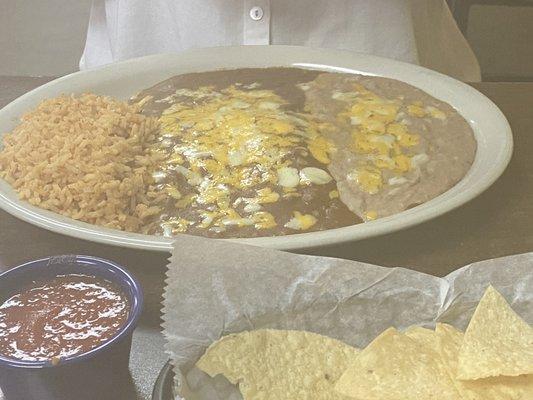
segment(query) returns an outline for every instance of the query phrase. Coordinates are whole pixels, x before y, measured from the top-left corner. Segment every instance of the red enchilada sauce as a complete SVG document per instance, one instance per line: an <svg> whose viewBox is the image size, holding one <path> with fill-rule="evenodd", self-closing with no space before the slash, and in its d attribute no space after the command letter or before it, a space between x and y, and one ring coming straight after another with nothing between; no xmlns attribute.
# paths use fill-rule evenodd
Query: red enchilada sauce
<svg viewBox="0 0 533 400"><path fill-rule="evenodd" d="M34 282L6 300L0 306L0 354L5 357L29 361L49 361L56 362L63 358L89 351L115 336L127 320L129 312L129 300L118 286L108 281L91 276L72 274L60 275L52 279Z"/></svg>

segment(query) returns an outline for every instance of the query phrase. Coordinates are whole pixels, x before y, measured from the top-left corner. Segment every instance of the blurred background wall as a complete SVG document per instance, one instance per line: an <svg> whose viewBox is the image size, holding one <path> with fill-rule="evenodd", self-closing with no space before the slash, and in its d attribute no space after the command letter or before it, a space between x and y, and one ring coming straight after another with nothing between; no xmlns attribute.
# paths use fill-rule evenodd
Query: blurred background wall
<svg viewBox="0 0 533 400"><path fill-rule="evenodd" d="M91 0L0 0L0 75L44 75L57 76L76 70L79 58L82 53L90 8ZM448 1L480 62L484 80L533 80L533 0L489 0L485 1L457 0Z"/></svg>
<svg viewBox="0 0 533 400"><path fill-rule="evenodd" d="M533 1L529 1L530 5L526 5L527 1L516 2L510 1L508 3L525 4L521 6L483 5L471 5L468 21L465 32L468 39L480 63L484 80L533 80Z"/></svg>
<svg viewBox="0 0 533 400"><path fill-rule="evenodd" d="M89 15L91 0L0 0L0 75L44 75L57 76L76 70L83 50Z"/></svg>

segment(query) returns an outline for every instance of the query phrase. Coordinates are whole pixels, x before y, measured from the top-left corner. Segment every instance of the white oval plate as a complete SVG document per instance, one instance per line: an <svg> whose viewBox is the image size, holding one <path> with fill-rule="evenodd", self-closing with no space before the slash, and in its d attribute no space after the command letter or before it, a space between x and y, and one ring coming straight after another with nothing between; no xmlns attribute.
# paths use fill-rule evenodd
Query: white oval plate
<svg viewBox="0 0 533 400"><path fill-rule="evenodd" d="M478 145L475 160L467 175L455 186L441 195L423 204L395 215L362 224L323 231L282 236L244 239L227 239L250 244L286 250L295 250L329 245L358 240L396 231L434 218L467 202L489 187L501 174L509 162L512 152L512 135L508 122L500 110L486 97L468 85L436 72L413 65L378 57L348 52L287 46L237 46L192 50L177 54L154 55L126 61L91 70L75 73L55 80L27 93L0 110L0 133L11 131L17 124L20 116L37 105L41 100L63 94L93 92L126 99L137 92L171 76L191 72L248 67L291 66L323 70L383 76L403 81L421 89L433 96L452 105L469 123L474 131ZM17 195L5 181L0 180L0 207L18 218L52 231L87 240L125 247L162 251L171 250L172 238L135 234L100 227L78 221L35 207L18 199Z"/></svg>

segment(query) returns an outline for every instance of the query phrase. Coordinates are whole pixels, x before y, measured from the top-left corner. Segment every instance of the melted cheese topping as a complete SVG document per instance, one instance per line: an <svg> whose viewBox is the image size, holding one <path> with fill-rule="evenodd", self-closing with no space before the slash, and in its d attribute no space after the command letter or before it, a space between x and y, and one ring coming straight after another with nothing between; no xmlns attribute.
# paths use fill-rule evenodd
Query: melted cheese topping
<svg viewBox="0 0 533 400"><path fill-rule="evenodd" d="M330 154L336 149L320 132L332 128L309 115L296 113L284 110L285 101L272 91L259 89L247 90L231 86L218 91L211 87L202 87L197 90L181 89L169 100L175 100L177 96L187 97L186 101L176 102L164 111L160 119L163 135L158 151L170 153L165 169L180 172L194 188L196 193L182 196L177 186L166 184L165 191L177 200L176 207L181 208L191 205L197 207L202 219L198 226L220 232L225 230L227 226L246 226L253 225L258 229L270 229L279 225L273 215L262 210L261 204L277 202L282 197L299 197L296 189L298 185L327 182L330 178L327 172L315 169L302 172L293 167L292 156L296 148L303 148L319 162L325 165L330 162ZM173 233L186 231L191 222L180 219L171 219L166 225ZM312 215L303 216L295 211L295 218L301 222L296 229L307 230L317 222ZM256 193L252 197L234 199L233 195L236 190ZM240 215L235 208L241 203L245 204L244 211L247 215Z"/></svg>
<svg viewBox="0 0 533 400"><path fill-rule="evenodd" d="M386 170L395 177L399 177L413 169L413 157L417 155L414 149L420 142L420 133L410 131L404 118L401 99L389 99L381 97L359 84L354 84L354 92L335 92L331 98L346 103L344 109L337 115L337 119L348 124L352 127L351 135L352 139L351 148L356 154L361 155L356 169L349 174L349 179L354 180L363 191L369 194L375 194L380 191L386 183L382 174ZM407 114L416 117L430 117L440 119L446 119L445 113L434 107L424 107L419 101L406 106ZM367 219L375 219L370 215Z"/></svg>
<svg viewBox="0 0 533 400"><path fill-rule="evenodd" d="M290 221L285 224L285 227L296 230L306 230L310 228L316 224L317 220L313 215L309 214L303 214L295 210L294 216Z"/></svg>

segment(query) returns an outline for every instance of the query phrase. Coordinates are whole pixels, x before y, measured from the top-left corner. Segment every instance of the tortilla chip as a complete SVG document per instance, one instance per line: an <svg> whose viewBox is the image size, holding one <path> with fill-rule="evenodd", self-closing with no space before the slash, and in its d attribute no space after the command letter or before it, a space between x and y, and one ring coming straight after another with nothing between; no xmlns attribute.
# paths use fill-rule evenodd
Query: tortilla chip
<svg viewBox="0 0 533 400"><path fill-rule="evenodd" d="M533 399L533 375L523 375L515 377L496 377L486 378L474 381L467 381L453 380L457 388L463 398L467 400L528 400ZM445 363L451 377L456 376L459 350L463 341L464 335L462 332L449 325L443 324L437 324L436 328L437 342L437 346L441 357Z"/></svg>
<svg viewBox="0 0 533 400"><path fill-rule="evenodd" d="M222 374L233 384L238 384L244 400L259 399L286 400L303 399L332 400L347 400L333 390L334 384L350 363L358 354L359 350L337 340L309 332L273 330L257 330L227 336L212 344L198 362L196 366L211 376Z"/></svg>
<svg viewBox="0 0 533 400"><path fill-rule="evenodd" d="M335 385L335 389L340 393L352 398L368 400L402 400L425 399L454 400L461 399L459 394L448 374L440 361L436 350L426 345L429 335L423 327L403 335L393 328L389 328L379 336L363 350ZM409 336L423 336L422 342Z"/></svg>
<svg viewBox="0 0 533 400"><path fill-rule="evenodd" d="M422 344L429 347L429 348L436 349L437 336L434 331L422 327L416 326L410 326L404 333L404 334Z"/></svg>
<svg viewBox="0 0 533 400"><path fill-rule="evenodd" d="M493 287L489 286L478 305L466 331L459 353L458 359L457 378L463 380L473 380L490 377L501 376L516 376L526 374L533 374L533 329L515 313L506 301Z"/></svg>

